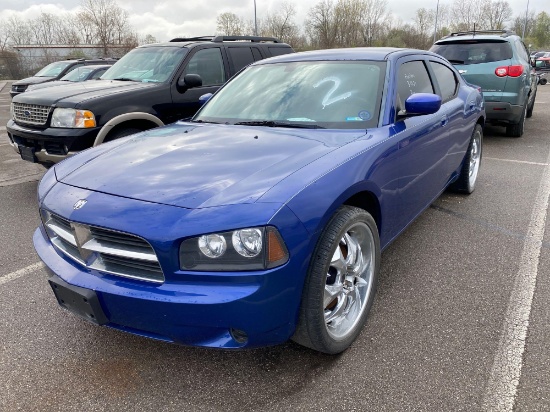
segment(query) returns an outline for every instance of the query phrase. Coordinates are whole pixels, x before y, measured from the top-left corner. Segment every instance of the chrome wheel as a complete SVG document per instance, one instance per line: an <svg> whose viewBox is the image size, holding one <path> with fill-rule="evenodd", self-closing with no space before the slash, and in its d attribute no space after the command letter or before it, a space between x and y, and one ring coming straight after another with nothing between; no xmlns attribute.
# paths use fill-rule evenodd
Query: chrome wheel
<svg viewBox="0 0 550 412"><path fill-rule="evenodd" d="M330 336L335 339L344 339L353 332L367 306L367 302L372 289L375 269L375 243L373 235L369 227L364 222L359 222L347 229L338 244L330 262L326 280L323 299L324 317L326 328Z"/></svg>
<svg viewBox="0 0 550 412"><path fill-rule="evenodd" d="M469 185L473 188L477 179L481 158L481 130L476 130L473 137L470 150L469 163Z"/></svg>

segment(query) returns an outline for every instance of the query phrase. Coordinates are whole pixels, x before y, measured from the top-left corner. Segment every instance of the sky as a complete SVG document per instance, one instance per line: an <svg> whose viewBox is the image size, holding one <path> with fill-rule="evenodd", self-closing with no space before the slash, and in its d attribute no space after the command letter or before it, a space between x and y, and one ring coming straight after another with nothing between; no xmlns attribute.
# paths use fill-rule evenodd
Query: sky
<svg viewBox="0 0 550 412"><path fill-rule="evenodd" d="M140 0L117 0L118 5L129 12L129 22L141 37L151 33L158 41L166 41L179 36L190 36L213 35L216 31L216 17L223 12L231 12L247 20L253 20L254 14L254 0L248 0L166 0L162 1ZM55 2L48 2L37 0L0 0L0 21L15 15L25 19L31 19L43 12L58 14L77 11L80 4L80 0L59 0ZM433 10L436 6L438 0L417 0L413 2L406 0L387 0L388 8L395 17L401 19L404 23L412 22L416 10L422 7ZM524 15L529 1L529 10L544 11L550 14L550 0L508 0L515 16ZM320 0L302 0L293 2L297 13L295 22L301 26L309 11L313 5L317 4ZM282 1L268 0L256 0L257 14L259 20L269 12L275 12ZM440 0L440 4L452 5L452 0Z"/></svg>

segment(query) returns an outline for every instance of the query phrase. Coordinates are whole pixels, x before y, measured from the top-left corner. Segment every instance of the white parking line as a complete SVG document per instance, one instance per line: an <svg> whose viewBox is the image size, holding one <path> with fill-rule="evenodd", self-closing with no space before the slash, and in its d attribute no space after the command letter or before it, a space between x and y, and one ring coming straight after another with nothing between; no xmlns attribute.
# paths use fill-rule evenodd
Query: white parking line
<svg viewBox="0 0 550 412"><path fill-rule="evenodd" d="M524 161L511 159L507 159L488 157L484 156L483 159L484 160L493 160L509 162L524 164L534 165L547 166L550 164L548 163L544 163L536 162Z"/></svg>
<svg viewBox="0 0 550 412"><path fill-rule="evenodd" d="M19 278L28 274L30 274L39 269L43 267L43 263L42 262L38 262L16 271L0 277L0 285L4 284L11 281Z"/></svg>
<svg viewBox="0 0 550 412"><path fill-rule="evenodd" d="M503 326L503 330L485 393L482 411L510 412L513 410L520 378L531 310L536 284L538 268L543 241L550 195L550 152L544 169L538 192L535 200L518 270L510 298Z"/></svg>

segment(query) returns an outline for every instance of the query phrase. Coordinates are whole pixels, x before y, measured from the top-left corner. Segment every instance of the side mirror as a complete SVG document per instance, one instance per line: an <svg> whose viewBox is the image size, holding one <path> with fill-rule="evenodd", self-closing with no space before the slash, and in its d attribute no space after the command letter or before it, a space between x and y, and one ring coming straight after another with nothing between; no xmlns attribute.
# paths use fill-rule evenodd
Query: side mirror
<svg viewBox="0 0 550 412"><path fill-rule="evenodd" d="M427 93L415 93L407 98L405 102L406 116L415 115L427 115L435 113L440 109L442 101L440 96L435 94Z"/></svg>
<svg viewBox="0 0 550 412"><path fill-rule="evenodd" d="M210 93L206 93L208 94L204 94L199 97L199 103L201 106L205 104L212 96L214 94Z"/></svg>
<svg viewBox="0 0 550 412"><path fill-rule="evenodd" d="M196 74L187 74L184 76L179 78L177 85L184 91L188 89L202 86L202 79L200 75Z"/></svg>

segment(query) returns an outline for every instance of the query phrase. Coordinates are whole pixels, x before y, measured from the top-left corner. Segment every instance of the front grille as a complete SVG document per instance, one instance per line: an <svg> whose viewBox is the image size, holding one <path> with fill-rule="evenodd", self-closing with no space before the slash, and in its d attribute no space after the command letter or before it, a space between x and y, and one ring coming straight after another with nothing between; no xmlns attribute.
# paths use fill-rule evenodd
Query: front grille
<svg viewBox="0 0 550 412"><path fill-rule="evenodd" d="M23 103L19 103L13 102L13 110L14 120L17 122L30 124L37 125L45 125L47 121L49 113L51 108L49 106L45 106Z"/></svg>
<svg viewBox="0 0 550 412"><path fill-rule="evenodd" d="M56 248L69 257L87 267L118 276L160 283L164 282L164 275L160 266L154 250L148 242L137 236L73 222L51 213L43 211L43 215L46 229L52 243Z"/></svg>

